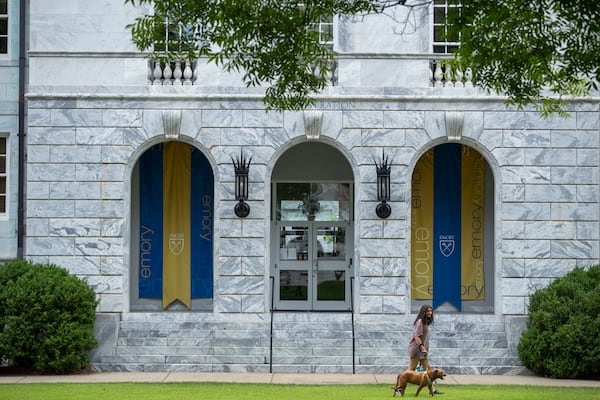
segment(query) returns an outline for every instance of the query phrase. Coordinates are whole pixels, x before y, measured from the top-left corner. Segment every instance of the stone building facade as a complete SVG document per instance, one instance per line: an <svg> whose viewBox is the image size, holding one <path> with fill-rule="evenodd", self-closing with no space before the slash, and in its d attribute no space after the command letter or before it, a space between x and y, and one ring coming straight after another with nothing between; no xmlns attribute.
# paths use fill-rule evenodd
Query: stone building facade
<svg viewBox="0 0 600 400"><path fill-rule="evenodd" d="M524 373L515 349L526 323L528 299L533 292L576 267L600 262L600 106L598 94L569 103L569 117L541 118L534 109L507 109L502 96L487 94L470 84L469 74L444 75L442 58L432 52L431 10L418 10L420 23L414 30L395 35L398 22L388 16L369 16L360 20L333 18L334 48L339 54L333 83L320 94L313 109L296 112L265 112L261 89L246 89L239 78L199 59L186 74L185 63L170 74L134 48L126 27L141 11L117 1L31 0L28 10L28 54L26 136L25 215L24 258L54 263L87 280L99 298L96 333L100 343L93 353L92 367L104 371L394 372L407 366L406 348L416 312L422 304L433 303L437 311L430 350L432 363L452 373ZM157 231L144 222L156 212L147 197L164 201L173 192L175 208L181 207L182 193L167 186L184 168L167 176L167 149L173 145L200 162L199 170L205 190L188 218L203 231L190 239L164 233L162 253L175 252L171 246L208 244L186 270L178 263L171 271L145 235ZM435 173L421 180L428 156L437 163L450 152L476 154L482 181L470 188L486 199L471 210L449 200L465 186L436 186L436 203L448 206L429 213L434 225L444 215L468 216L472 230L426 243L437 227L425 239L416 208L432 199L419 184L441 185L451 179ZM474 253L475 244L483 256L475 264L473 286L461 278L461 269L448 271L423 254L440 250L442 255ZM235 163L241 157L250 158L246 217L237 217ZM388 159L390 171L389 218L378 218L378 167ZM13 217L0 220L4 259L16 256ZM1 120L0 132L9 137L10 154L17 154L16 112ZM184 270L184 285L167 298L168 282ZM9 186L10 211L18 200L13 184ZM147 190L144 175L164 186ZM10 158L11 184L16 178L16 159ZM156 160L163 160L157 176L150 173ZM198 264L209 264L209 270L195 273ZM16 1L8 0L10 13L16 13ZM317 200L318 208L310 211L310 199ZM163 272L154 282L147 275ZM2 101L14 110L14 100Z"/></svg>

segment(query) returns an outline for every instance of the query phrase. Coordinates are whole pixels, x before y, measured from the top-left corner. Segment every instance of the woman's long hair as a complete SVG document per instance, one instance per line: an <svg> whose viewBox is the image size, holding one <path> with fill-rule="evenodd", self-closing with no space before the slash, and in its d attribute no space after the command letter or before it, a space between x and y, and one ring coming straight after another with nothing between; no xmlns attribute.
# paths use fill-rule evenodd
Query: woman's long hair
<svg viewBox="0 0 600 400"><path fill-rule="evenodd" d="M430 308L433 311L433 308L429 305L423 305L420 309L418 314L415 320L413 326L420 319L422 320L424 325L428 325L433 324L434 320L433 312L432 313L431 318L428 318L427 313Z"/></svg>

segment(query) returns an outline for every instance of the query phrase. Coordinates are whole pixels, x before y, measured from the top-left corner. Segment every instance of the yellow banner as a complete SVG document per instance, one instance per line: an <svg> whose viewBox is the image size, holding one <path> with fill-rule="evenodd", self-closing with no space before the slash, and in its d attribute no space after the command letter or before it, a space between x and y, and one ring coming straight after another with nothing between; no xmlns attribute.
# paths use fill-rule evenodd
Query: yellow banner
<svg viewBox="0 0 600 400"><path fill-rule="evenodd" d="M191 146L178 142L165 142L163 146L163 176L164 180L163 189L163 308L167 308L172 303L177 300L191 309L191 283L190 279L191 263L191 254L190 250L191 238L190 234L191 208Z"/></svg>
<svg viewBox="0 0 600 400"><path fill-rule="evenodd" d="M433 172L434 152L432 148L421 157L416 166L412 178L411 209L411 295L413 299L426 300L432 299L433 287L433 217L434 181Z"/></svg>
<svg viewBox="0 0 600 400"><path fill-rule="evenodd" d="M484 285L484 204L485 182L485 161L479 152L467 146L462 146L462 203L461 207L462 211L461 231L462 251L461 257L462 265L461 277L462 285L462 300L485 300Z"/></svg>

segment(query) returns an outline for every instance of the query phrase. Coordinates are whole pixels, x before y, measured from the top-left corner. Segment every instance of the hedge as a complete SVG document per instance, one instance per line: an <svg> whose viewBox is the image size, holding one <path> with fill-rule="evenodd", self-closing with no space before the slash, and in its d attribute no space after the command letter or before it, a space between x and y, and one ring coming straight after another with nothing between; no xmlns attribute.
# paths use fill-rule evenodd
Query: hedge
<svg viewBox="0 0 600 400"><path fill-rule="evenodd" d="M564 276L553 281L548 287L538 290L532 295L528 310L529 318L527 330L522 333L521 340L517 348L520 359L524 365L538 375L560 378L571 378L576 379L600 377L600 264L586 269L579 266Z"/></svg>
<svg viewBox="0 0 600 400"><path fill-rule="evenodd" d="M64 374L87 367L89 363L89 351L98 344L93 334L97 301L94 291L81 279L68 273L64 268L51 264L35 264L21 259L0 264L0 356L10 361L13 366L31 368L40 373L53 373Z"/></svg>

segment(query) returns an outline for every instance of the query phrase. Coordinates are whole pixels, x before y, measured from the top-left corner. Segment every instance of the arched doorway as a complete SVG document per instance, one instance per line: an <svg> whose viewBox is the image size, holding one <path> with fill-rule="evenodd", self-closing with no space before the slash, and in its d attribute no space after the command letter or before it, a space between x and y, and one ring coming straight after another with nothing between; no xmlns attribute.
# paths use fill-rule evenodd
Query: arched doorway
<svg viewBox="0 0 600 400"><path fill-rule="evenodd" d="M435 147L426 152L418 161L413 172L411 184L411 289L412 309L416 311L423 303L431 303L434 308L447 311L480 312L488 313L494 311L494 183L491 169L482 155L472 147L456 143L446 143Z"/></svg>
<svg viewBox="0 0 600 400"><path fill-rule="evenodd" d="M131 243L130 310L212 310L213 290L213 252L214 178L212 169L206 157L196 147L180 142L173 141L157 144L144 152L134 167L132 175L131 218Z"/></svg>
<svg viewBox="0 0 600 400"><path fill-rule="evenodd" d="M272 181L272 254L271 275L273 279L273 307L277 310L351 310L351 284L354 273L353 260L354 247L353 242L353 214L354 190L352 169L345 157L333 147L320 142L306 142L295 146L284 153L277 162L273 170Z"/></svg>

